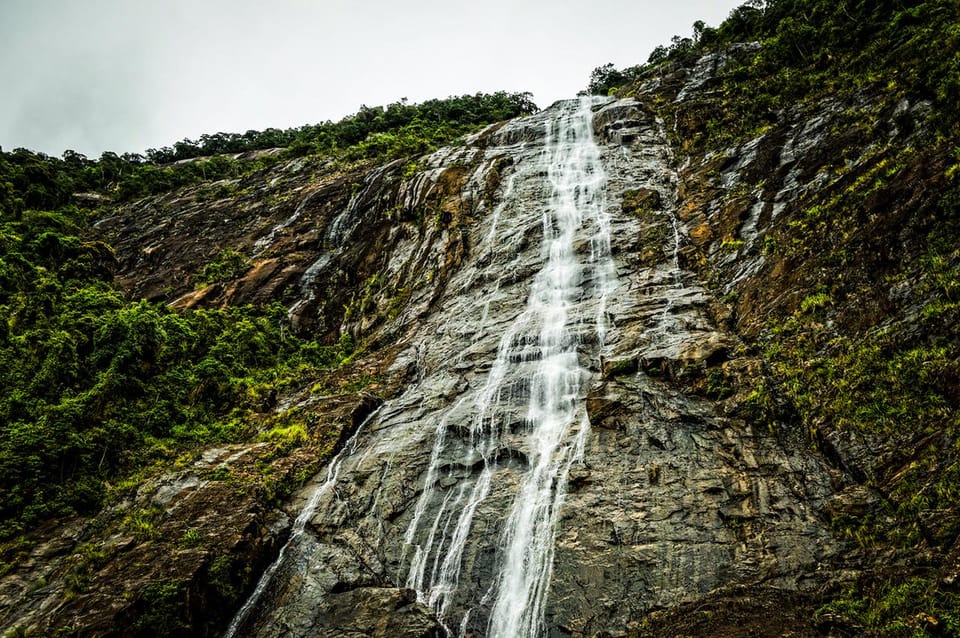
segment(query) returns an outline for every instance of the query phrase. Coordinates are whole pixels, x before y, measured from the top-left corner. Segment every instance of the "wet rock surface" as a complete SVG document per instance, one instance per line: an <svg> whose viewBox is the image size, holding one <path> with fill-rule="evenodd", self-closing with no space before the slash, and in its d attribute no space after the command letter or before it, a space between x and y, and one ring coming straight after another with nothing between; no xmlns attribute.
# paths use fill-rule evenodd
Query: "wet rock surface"
<svg viewBox="0 0 960 638"><path fill-rule="evenodd" d="M242 586L244 565L265 568L290 522L282 511L262 509L254 496L238 496L235 481L250 478L255 460L265 452L263 444L210 449L183 471L162 476L141 485L133 495L89 522L77 522L76 528L61 537L56 545L39 545L35 550L37 564L43 564L47 573L38 582L32 561L24 563L2 580L4 618L29 635L54 635L65 628L82 628L84 635L130 635L129 628L149 629L148 619L159 613L170 614L169 627L183 626L198 615L209 628L227 620L224 607L231 604ZM296 464L298 459L288 459L285 464ZM184 598L189 590L194 596Z"/></svg>
<svg viewBox="0 0 960 638"><path fill-rule="evenodd" d="M412 638L440 638L446 635L430 610L417 602L415 591L400 589L374 588L359 588L354 590L330 594L326 612L312 629L313 635L333 638L352 636L375 638L407 637Z"/></svg>
<svg viewBox="0 0 960 638"><path fill-rule="evenodd" d="M736 398L726 407L690 390L710 369L736 368L738 338L716 322L712 297L684 267L681 252L690 230L678 214L677 177L662 125L634 99L595 107L594 125L606 178L604 207L609 210L616 285L605 300L603 345L588 326L578 329L578 353L584 376L581 394L590 422L582 462L572 465L556 531L552 571L544 618L546 635L593 635L602 631L624 631L648 612L695 601L724 588L755 584L797 593L817 588L824 580L820 573L840 551L821 512L833 492L829 469L804 447L736 416ZM389 616L395 588L420 585L422 603L432 605L451 634L485 635L492 604L490 592L503 562L499 538L531 457L524 422L528 392L521 370L538 359L536 341L516 347L516 359L500 386L499 416L504 431L486 495L471 499L486 466L479 456L470 462L470 434L502 337L525 307L532 280L542 265L544 183L537 164L544 144L529 131L547 129L548 111L493 131L474 152L474 171L460 182L479 189L492 166L501 166L495 195L458 233L463 246L440 291L413 291L407 306L379 328L405 345L394 364L412 381L395 399L389 400L361 436L356 453L346 458L335 491L317 507L309 531L268 600L255 612L249 633L259 636L307 635L336 615L342 592L382 590L384 618ZM433 590L444 564L459 518L444 507L449 498L472 510L454 591ZM432 254L422 234L395 255ZM730 374L741 401L757 376ZM593 317L600 307L585 297L577 316ZM419 581L410 569L417 560L427 563ZM425 489L435 492L417 510ZM461 190L461 201L482 199ZM387 260L386 273L404 270ZM658 243L650 242L650 228L658 229ZM586 271L583 288L589 290L592 276Z"/></svg>

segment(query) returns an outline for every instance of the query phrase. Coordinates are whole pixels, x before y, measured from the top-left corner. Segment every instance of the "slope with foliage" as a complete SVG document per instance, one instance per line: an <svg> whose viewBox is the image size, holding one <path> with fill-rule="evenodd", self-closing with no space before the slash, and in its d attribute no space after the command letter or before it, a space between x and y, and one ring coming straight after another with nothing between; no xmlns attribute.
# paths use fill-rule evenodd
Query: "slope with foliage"
<svg viewBox="0 0 960 638"><path fill-rule="evenodd" d="M269 395L311 369L336 365L351 353L348 347L326 347L291 336L285 328L286 315L282 307L213 309L177 313L160 304L127 300L111 283L112 254L108 245L84 237L88 213L71 206L54 212L24 211L17 219L6 218L0 230L3 238L0 354L0 419L5 424L0 442L1 536L7 539L52 516L96 510L104 493L104 482L197 444L241 439L251 435L243 416L259 408Z"/></svg>
<svg viewBox="0 0 960 638"><path fill-rule="evenodd" d="M224 155L289 144L278 158L304 156L346 162L392 159L422 153L486 124L533 111L528 94L495 93L451 98L410 105L403 101L384 108L365 108L340 122L237 136L220 134L141 156L106 153L96 162L68 150L61 160L22 149L0 154L0 506L0 538L12 552L24 543L18 538L50 518L97 511L107 493L107 486L198 446L251 439L258 434L252 417L270 407L278 392L349 360L355 346L349 333L328 346L292 335L286 311L280 304L174 311L165 305L126 297L113 281L118 265L113 249L91 225L116 211L114 202L234 175L250 174L279 159L266 154L248 160ZM228 249L197 273L197 282L233 279L247 267L244 256Z"/></svg>
<svg viewBox="0 0 960 638"><path fill-rule="evenodd" d="M825 595L816 617L825 632L891 636L956 635L960 630L959 599L953 586L960 549L960 305L960 110L960 5L949 0L883 1L756 0L739 7L715 30L696 23L692 38L674 38L672 46L657 48L646 65L620 70L610 65L594 70L589 91L639 96L664 118L678 153L693 246L686 259L728 302L728 319L767 364L771 384L756 389L756 418L777 429L790 422L848 478L860 484L828 514L839 537L849 539L868 560L860 578Z"/></svg>

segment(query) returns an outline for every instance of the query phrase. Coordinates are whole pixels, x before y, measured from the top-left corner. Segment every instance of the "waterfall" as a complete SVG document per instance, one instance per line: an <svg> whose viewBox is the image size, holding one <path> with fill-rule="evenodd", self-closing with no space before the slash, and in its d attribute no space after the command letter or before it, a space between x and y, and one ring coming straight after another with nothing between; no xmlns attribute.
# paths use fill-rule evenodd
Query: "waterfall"
<svg viewBox="0 0 960 638"><path fill-rule="evenodd" d="M541 188L547 199L531 203L543 210L542 267L534 279L525 306L501 337L494 362L472 404L473 415L466 449L451 446L445 418L438 422L423 490L404 538L413 553L406 585L417 590L421 601L430 605L448 626L458 626L460 636L465 635L474 609L486 607L489 614L486 631L487 638L522 638L543 635L544 607L551 578L554 540L571 466L581 459L589 427L583 396L589 372L580 359L584 347L603 343L605 336L605 300L614 283L605 195L606 179L592 132L592 109L595 97L562 103L556 118L547 120L544 151L530 160L537 163L526 174L547 177ZM513 481L515 494L500 535L497 571L482 601L467 601L458 623L450 614L460 580L465 546L481 502L503 481ZM471 487L465 483L443 495L437 485L440 463L459 453L461 466L482 466ZM510 199L516 185L511 178L493 223L516 207L531 204L520 198ZM511 461L518 455L526 462L505 467L504 450ZM429 503L438 502L435 515L423 521ZM460 403L450 411L464 409Z"/></svg>
<svg viewBox="0 0 960 638"><path fill-rule="evenodd" d="M227 637L284 638L327 635L454 636L461 638L526 638L619 631L655 607L674 607L734 582L792 583L797 565L819 566L829 532L797 496L799 484L813 475L817 494L829 494L829 476L741 423L645 374L599 375L605 361L686 360L687 354L727 346L707 314L708 294L680 268L684 227L676 210L676 179L662 126L633 99L607 103L585 97L503 124L461 150L436 153L427 163L431 177L416 178L409 188L425 194L437 183L437 206L463 205L464 216L452 227L421 227L402 221L391 226L391 241L375 246L384 271L412 290L407 309L373 334L392 347L385 359L384 407L315 481L286 546L230 629ZM348 208L359 224L336 224L348 245L393 199L371 195L368 203ZM642 215L614 214L628 190L656 190L663 205ZM765 533L746 542L736 516ZM769 477L763 467L788 467L788 481ZM612 253L632 275L618 282ZM654 247L647 241L662 233L664 242Z"/></svg>

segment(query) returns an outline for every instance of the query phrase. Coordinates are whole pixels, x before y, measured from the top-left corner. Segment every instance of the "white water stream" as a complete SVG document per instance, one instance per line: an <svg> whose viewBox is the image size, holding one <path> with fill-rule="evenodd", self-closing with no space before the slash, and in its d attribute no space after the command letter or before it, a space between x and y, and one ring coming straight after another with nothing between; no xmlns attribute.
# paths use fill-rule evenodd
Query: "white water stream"
<svg viewBox="0 0 960 638"><path fill-rule="evenodd" d="M546 145L529 174L546 176L547 205L543 210L542 268L533 281L526 306L500 338L497 356L474 403L469 448L459 460L464 467L483 464L471 487L466 484L443 495L436 484L448 443L447 420L442 418L437 427L425 485L404 538L413 554L406 584L451 627L458 627L460 637L466 634L471 612L477 607L489 607L488 638L529 638L543 634L544 607L552 571L554 538L571 466L581 459L589 426L582 395L589 372L581 363L582 346L603 344L605 333L605 301L615 282L605 198L606 179L592 132L592 97L561 105L558 117L547 121ZM478 509L498 479L513 477L516 494L502 530L498 571L483 600L475 602L459 619L450 617L451 605L457 590L466 543ZM518 473L504 471L501 460L506 438L514 438L511 405L525 395L527 402L522 420L522 449L527 461ZM510 207L530 205L520 198L510 199L514 186L512 179L497 213L510 214ZM439 501L434 517L422 520L431 502Z"/></svg>

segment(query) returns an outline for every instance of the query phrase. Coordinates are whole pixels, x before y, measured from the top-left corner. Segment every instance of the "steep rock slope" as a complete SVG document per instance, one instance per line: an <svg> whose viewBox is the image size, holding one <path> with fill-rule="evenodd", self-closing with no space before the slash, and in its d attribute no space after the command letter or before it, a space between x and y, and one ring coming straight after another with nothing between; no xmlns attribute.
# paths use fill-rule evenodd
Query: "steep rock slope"
<svg viewBox="0 0 960 638"><path fill-rule="evenodd" d="M736 355L738 338L718 327L710 314L711 296L679 262L686 228L677 215L677 177L662 123L635 98L593 107L586 131L597 139L597 162L565 188L596 188L572 230L571 249L579 259L565 325L576 362L575 404L566 445L584 447L576 461L555 448L553 461L570 466L552 477L546 491L561 497L540 511L556 520L548 529L543 566L529 594L543 611L511 628L543 626L548 635L623 629L652 609L675 606L721 588L763 582L765 587L805 590L823 581L817 572L839 552L820 513L831 493L830 471L809 450L737 416L750 380L761 376L760 364ZM406 372L410 384L372 419L342 462L335 485L320 498L311 524L248 617L244 630L260 635L338 631L344 624L345 601L364 591L363 615L375 604L395 605L390 594L371 594L377 588L413 587L453 634L498 635L497 601L509 576L506 546L517 537L509 517L537 464L537 417L527 411L538 382L535 366L548 356L534 311L525 308L550 260L550 233L561 231L549 179L555 157L547 139L578 104L561 103L539 114L487 132L451 156L447 150L425 160L424 178L438 183L450 161L468 164L463 199L472 201L495 169L500 185L472 223L459 228L455 267L441 285L429 280L374 335L388 334L403 346L392 369ZM701 371L724 362L743 371L742 388L722 406L677 390L669 379L684 370ZM401 287L410 255L450 253L449 243L423 234L394 245L382 255L386 287ZM602 258L602 225L609 224L609 258ZM487 440L484 428L499 431Z"/></svg>

